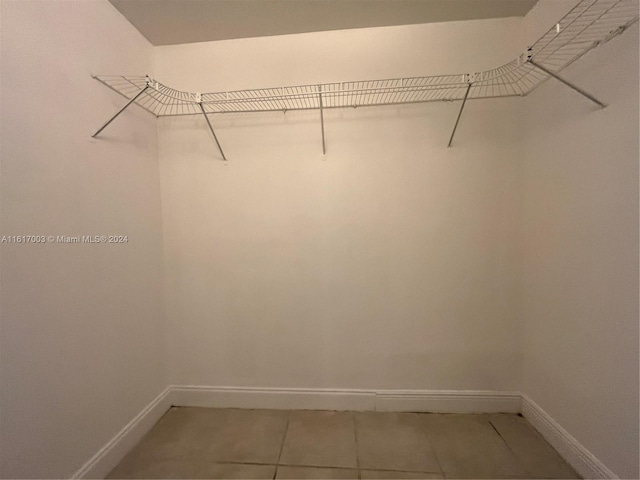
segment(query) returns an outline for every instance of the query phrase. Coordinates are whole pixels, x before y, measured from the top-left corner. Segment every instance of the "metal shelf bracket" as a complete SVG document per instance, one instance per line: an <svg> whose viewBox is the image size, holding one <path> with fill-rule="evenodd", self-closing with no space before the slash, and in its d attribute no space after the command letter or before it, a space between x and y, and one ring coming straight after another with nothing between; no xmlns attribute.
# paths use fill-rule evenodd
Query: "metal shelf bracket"
<svg viewBox="0 0 640 480"><path fill-rule="evenodd" d="M318 84L318 91L319 105L321 125L322 142L322 146L323 156L326 156L325 129L324 131L324 112L323 105L322 86Z"/></svg>
<svg viewBox="0 0 640 480"><path fill-rule="evenodd" d="M450 148L459 123L464 108L472 86L472 82L469 82L458 114L455 124L448 143L447 148Z"/></svg>
<svg viewBox="0 0 640 480"><path fill-rule="evenodd" d="M145 86L132 98L114 115L93 134L91 138L95 138L98 135L116 118L133 103L143 94L145 93L147 89L151 87L151 79L147 76L145 77L146 81Z"/></svg>
<svg viewBox="0 0 640 480"><path fill-rule="evenodd" d="M211 132L224 161L225 161L226 163L227 159L222 149L217 137L204 108L201 101L199 101L197 102L206 120L208 126ZM200 99L201 100L201 96Z"/></svg>
<svg viewBox="0 0 640 480"><path fill-rule="evenodd" d="M531 65L557 80L590 100L595 103L603 109L607 106L592 95L553 72L532 60L532 59L527 60Z"/></svg>

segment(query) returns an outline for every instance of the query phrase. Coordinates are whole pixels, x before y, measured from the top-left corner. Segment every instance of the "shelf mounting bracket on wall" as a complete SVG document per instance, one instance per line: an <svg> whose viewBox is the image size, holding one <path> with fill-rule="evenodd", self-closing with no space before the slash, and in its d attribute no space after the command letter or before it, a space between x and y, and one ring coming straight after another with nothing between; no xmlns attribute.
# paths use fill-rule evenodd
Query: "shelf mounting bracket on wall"
<svg viewBox="0 0 640 480"><path fill-rule="evenodd" d="M598 105L602 108L606 108L606 105L587 92L568 81L557 74L537 63L530 58L529 57L528 61L531 65L557 80L590 100Z"/></svg>
<svg viewBox="0 0 640 480"><path fill-rule="evenodd" d="M206 120L208 126L211 132L224 161L226 162L227 160L225 155L223 151L212 126L203 106L201 101L199 101L198 104Z"/></svg>
<svg viewBox="0 0 640 480"><path fill-rule="evenodd" d="M114 115L93 134L91 138L95 138L98 135L116 118L126 109L133 103L143 94L145 93L150 86L150 81L149 77L145 77L146 79L146 83L144 87L132 98Z"/></svg>
<svg viewBox="0 0 640 480"><path fill-rule="evenodd" d="M318 91L319 105L321 125L322 144L323 156L327 155L326 154L325 134L324 127L324 120L322 90L322 86L318 84Z"/></svg>
<svg viewBox="0 0 640 480"><path fill-rule="evenodd" d="M447 147L450 148L459 123L460 119L472 86L472 83L469 81L458 115Z"/></svg>

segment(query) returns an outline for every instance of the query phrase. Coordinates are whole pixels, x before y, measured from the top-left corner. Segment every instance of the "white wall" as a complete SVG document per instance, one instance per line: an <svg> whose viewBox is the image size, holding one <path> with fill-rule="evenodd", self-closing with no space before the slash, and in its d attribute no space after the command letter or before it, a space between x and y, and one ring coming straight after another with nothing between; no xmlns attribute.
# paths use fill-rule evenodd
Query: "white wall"
<svg viewBox="0 0 640 480"><path fill-rule="evenodd" d="M230 163L225 167L201 117L164 118L158 122L139 108L130 109L94 141L89 136L124 100L88 77L90 73L153 73L169 86L202 91L484 70L509 60L576 1L542 0L526 20L510 19L342 31L153 48L106 2L1 1L2 138L0 234L128 234L128 245L2 245L1 311L0 472L3 477L65 477L72 474L169 383L243 386L521 390L532 398L620 476L638 477L638 45L637 28L575 63L565 74L610 104L602 112L559 84L550 81L527 98L468 102L452 150L446 147L459 102L326 112L327 161L322 162L318 112L211 116ZM163 279L168 341L164 338Z"/></svg>
<svg viewBox="0 0 640 480"><path fill-rule="evenodd" d="M1 477L62 478L72 475L166 386L162 324L161 285L162 236L155 118L138 108L133 108L106 129L101 139L91 140L90 135L123 104L123 99L89 77L91 73L129 72L142 74L152 70L152 46L106 1L1 1L1 103L2 167L1 235L128 235L129 243L123 245L1 244L2 278L0 441Z"/></svg>
<svg viewBox="0 0 640 480"><path fill-rule="evenodd" d="M524 357L522 390L537 403L621 478L638 478L638 413L639 409L638 394L638 217L638 25L622 36L595 50L564 71L563 75L606 103L608 107L603 110L552 79L526 98L523 170L521 322Z"/></svg>
<svg viewBox="0 0 640 480"><path fill-rule="evenodd" d="M216 116L211 118L230 163L224 167L202 117L160 118L159 131L171 372L172 382L208 385L356 388L518 389L519 348L515 341L515 259L517 156L517 99L468 103L452 150L446 147L460 102L403 107L326 111L327 161L322 162L319 112ZM203 90L465 71L464 64L479 69L491 67L515 55L505 38L519 38L523 19L501 20L343 31L156 48L157 77L178 88Z"/></svg>
<svg viewBox="0 0 640 480"><path fill-rule="evenodd" d="M521 45L524 31L522 17L505 19L468 21L345 30L166 46L155 48L158 78L171 87L183 90L205 92L359 80L445 74L471 73L506 63L514 58L514 43Z"/></svg>

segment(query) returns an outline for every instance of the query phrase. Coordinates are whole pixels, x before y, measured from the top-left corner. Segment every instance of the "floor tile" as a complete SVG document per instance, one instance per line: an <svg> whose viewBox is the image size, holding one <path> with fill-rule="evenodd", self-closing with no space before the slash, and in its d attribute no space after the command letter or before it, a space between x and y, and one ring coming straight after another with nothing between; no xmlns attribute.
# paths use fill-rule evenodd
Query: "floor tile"
<svg viewBox="0 0 640 480"><path fill-rule="evenodd" d="M208 427L201 428L198 433L198 438L207 448L206 457L214 462L258 463L269 464L277 464L278 459L286 430L289 412L281 410L259 410L217 409L224 414L221 421L211 421Z"/></svg>
<svg viewBox="0 0 640 480"><path fill-rule="evenodd" d="M227 413L216 409L194 408L180 408L172 407L141 440L134 448L129 455L146 459L162 460L192 458L198 458L204 455L209 448L208 444L202 441L202 432L208 428L218 428Z"/></svg>
<svg viewBox="0 0 640 480"><path fill-rule="evenodd" d="M201 463L188 458L176 459L159 459L144 458L136 455L126 457L116 468L112 470L106 478L109 479L172 479L195 478L207 478L201 474Z"/></svg>
<svg viewBox="0 0 640 480"><path fill-rule="evenodd" d="M358 480L358 471L355 469L331 468L304 467L290 466L279 466L277 471L276 480L283 479L341 479Z"/></svg>
<svg viewBox="0 0 640 480"><path fill-rule="evenodd" d="M128 453L107 478L241 478L262 479L283 478L309 478L356 479L359 473L361 479L441 478L580 478L525 419L516 415L454 415L369 412L363 413L312 411L250 410L195 408L171 408L132 451ZM276 470L279 456L281 466Z"/></svg>
<svg viewBox="0 0 640 480"><path fill-rule="evenodd" d="M439 473L440 469L433 453L426 434L424 415L418 414L404 413L367 412L365 413L355 413L359 467L372 470L396 470Z"/></svg>
<svg viewBox="0 0 640 480"><path fill-rule="evenodd" d="M449 415L431 414L424 416L427 427L427 435L443 472L446 478L500 478L511 477L526 478L531 476L489 422L488 415Z"/></svg>
<svg viewBox="0 0 640 480"><path fill-rule="evenodd" d="M204 467L198 471L198 478L215 479L242 479L269 480L273 479L276 471L276 465L231 464L211 463Z"/></svg>
<svg viewBox="0 0 640 480"><path fill-rule="evenodd" d="M544 480L542 479L537 479L531 475L525 473L513 475L479 475L466 472L465 473L449 474L445 473L444 476L445 479L459 480L467 480L488 479L497 480L495 479L506 480Z"/></svg>
<svg viewBox="0 0 640 480"><path fill-rule="evenodd" d="M489 420L507 444L532 476L539 478L554 478L573 479L580 478L576 473L529 423L526 419L514 414L500 414L498 415L490 415Z"/></svg>
<svg viewBox="0 0 640 480"><path fill-rule="evenodd" d="M347 412L315 411L292 411L280 461L280 464L293 465L344 467L357 467L357 461L353 413Z"/></svg>
<svg viewBox="0 0 640 480"><path fill-rule="evenodd" d="M396 479L444 479L442 475L434 473L420 472L392 471L376 470L360 470L360 478L363 480L373 480Z"/></svg>

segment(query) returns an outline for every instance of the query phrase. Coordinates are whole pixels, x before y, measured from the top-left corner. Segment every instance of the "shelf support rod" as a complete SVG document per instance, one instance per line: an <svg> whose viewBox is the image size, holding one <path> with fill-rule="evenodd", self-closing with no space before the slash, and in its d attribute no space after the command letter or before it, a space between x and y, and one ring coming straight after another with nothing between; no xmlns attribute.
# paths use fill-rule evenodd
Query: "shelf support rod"
<svg viewBox="0 0 640 480"><path fill-rule="evenodd" d="M323 103L322 96L322 89L321 85L318 85L319 99L320 116L321 122L322 144L323 155L327 155L326 154L325 135L324 126Z"/></svg>
<svg viewBox="0 0 640 480"><path fill-rule="evenodd" d="M530 59L529 58L529 63L538 69L550 76L554 78L575 91L587 98L598 105L603 109L607 106L590 94L573 84L551 71L541 65Z"/></svg>
<svg viewBox="0 0 640 480"><path fill-rule="evenodd" d="M99 134L116 118L150 87L148 83L147 85L131 99L110 119L99 129L91 137L94 138Z"/></svg>
<svg viewBox="0 0 640 480"><path fill-rule="evenodd" d="M450 148L460 120L461 116L467 100L472 85L473 84L469 83L463 99L462 104L457 117L451 136L447 147Z"/></svg>
<svg viewBox="0 0 640 480"><path fill-rule="evenodd" d="M201 102L198 103L198 104L206 120L208 126L212 134L215 141L224 161L226 162L227 160L219 142L210 122L208 117Z"/></svg>

